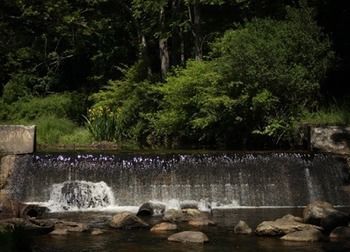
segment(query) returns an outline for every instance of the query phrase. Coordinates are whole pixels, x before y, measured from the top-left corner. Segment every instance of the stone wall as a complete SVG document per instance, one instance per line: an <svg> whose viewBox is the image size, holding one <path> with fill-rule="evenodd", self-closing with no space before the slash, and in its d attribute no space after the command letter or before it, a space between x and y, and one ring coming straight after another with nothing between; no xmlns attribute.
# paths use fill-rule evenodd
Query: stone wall
<svg viewBox="0 0 350 252"><path fill-rule="evenodd" d="M0 125L0 153L13 154L24 154L33 153L35 149L35 136L36 126L10 125Z"/></svg>
<svg viewBox="0 0 350 252"><path fill-rule="evenodd" d="M311 127L310 132L311 130L310 139L310 144L312 149L339 154L350 154L350 127L332 126L324 126L322 127Z"/></svg>

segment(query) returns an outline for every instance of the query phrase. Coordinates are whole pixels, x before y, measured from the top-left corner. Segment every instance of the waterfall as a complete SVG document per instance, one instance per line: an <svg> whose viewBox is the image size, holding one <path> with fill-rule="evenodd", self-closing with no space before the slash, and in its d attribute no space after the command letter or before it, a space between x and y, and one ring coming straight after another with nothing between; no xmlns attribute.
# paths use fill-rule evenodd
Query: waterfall
<svg viewBox="0 0 350 252"><path fill-rule="evenodd" d="M336 156L325 154L283 153L223 153L201 154L136 155L128 154L109 155L101 154L62 154L38 154L34 155L15 171L10 182L10 192L16 198L23 201L48 202L55 202L63 209L92 209L111 205L126 206L137 206L149 201L166 202L197 202L203 209L211 206L222 207L227 206L236 207L303 206L316 199L328 201L335 205L350 205L350 197L341 189L349 183L349 169L344 159Z"/></svg>
<svg viewBox="0 0 350 252"><path fill-rule="evenodd" d="M54 184L52 186L48 203L50 209L55 211L66 210L95 210L100 208L104 208L114 205L114 195L110 187L109 188L105 182L99 182L95 183L86 181L67 181L62 183Z"/></svg>

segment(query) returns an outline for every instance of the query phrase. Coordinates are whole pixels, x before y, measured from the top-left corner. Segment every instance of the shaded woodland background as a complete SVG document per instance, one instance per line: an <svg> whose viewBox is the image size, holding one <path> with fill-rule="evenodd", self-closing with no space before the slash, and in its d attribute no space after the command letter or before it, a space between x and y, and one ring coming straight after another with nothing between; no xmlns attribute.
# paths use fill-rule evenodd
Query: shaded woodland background
<svg viewBox="0 0 350 252"><path fill-rule="evenodd" d="M0 4L0 122L8 123L38 124L39 143L89 143L97 141L110 141L132 146L155 147L200 147L243 148L292 147L299 144L300 126L307 124L346 124L350 121L349 96L350 44L347 25L350 20L350 9L347 1L316 0L302 1L285 0L281 1L263 0L135 0L131 1L117 0L3 0Z"/></svg>

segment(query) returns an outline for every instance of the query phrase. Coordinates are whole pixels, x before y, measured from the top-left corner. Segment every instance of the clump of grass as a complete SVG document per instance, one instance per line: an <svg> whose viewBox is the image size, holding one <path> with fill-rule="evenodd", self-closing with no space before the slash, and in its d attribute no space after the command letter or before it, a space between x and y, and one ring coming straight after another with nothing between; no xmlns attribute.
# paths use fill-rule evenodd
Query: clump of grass
<svg viewBox="0 0 350 252"><path fill-rule="evenodd" d="M62 136L71 134L78 127L73 122L68 119L64 118L59 118L55 116L44 116L39 118L34 122L37 126L37 142L40 144L58 144Z"/></svg>
<svg viewBox="0 0 350 252"><path fill-rule="evenodd" d="M80 128L76 128L72 133L66 135L62 135L59 139L59 143L62 144L90 144L93 142L93 138L88 129L79 127Z"/></svg>
<svg viewBox="0 0 350 252"><path fill-rule="evenodd" d="M332 104L332 105L325 107L324 107L317 111L313 112L307 112L309 111L304 112L301 121L302 124L323 125L337 125L342 126L349 125L350 123L350 105L348 104L336 105L338 104Z"/></svg>

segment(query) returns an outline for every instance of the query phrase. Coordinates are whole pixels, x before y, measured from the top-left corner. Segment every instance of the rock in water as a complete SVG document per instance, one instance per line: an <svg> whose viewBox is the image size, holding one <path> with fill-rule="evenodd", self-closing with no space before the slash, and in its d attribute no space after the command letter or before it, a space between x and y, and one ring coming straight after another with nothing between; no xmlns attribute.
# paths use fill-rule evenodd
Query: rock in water
<svg viewBox="0 0 350 252"><path fill-rule="evenodd" d="M122 212L113 216L110 225L111 227L119 229L132 229L143 228L147 228L150 226L134 214L129 212Z"/></svg>
<svg viewBox="0 0 350 252"><path fill-rule="evenodd" d="M325 240L325 238L320 230L312 228L310 229L308 229L300 231L293 232L285 235L286 236L281 237L282 240L290 241L307 242L313 242L318 241Z"/></svg>
<svg viewBox="0 0 350 252"><path fill-rule="evenodd" d="M208 242L209 240L207 236L204 233L196 231L185 231L177 233L176 233L168 237L169 242L170 241L188 243L201 243Z"/></svg>
<svg viewBox="0 0 350 252"><path fill-rule="evenodd" d="M162 231L166 231L177 230L177 225L175 224L170 223L166 222L161 222L163 223L160 223L152 227L150 231L155 232Z"/></svg>
<svg viewBox="0 0 350 252"><path fill-rule="evenodd" d="M148 202L143 204L142 204L137 213L137 216L152 216L155 214L161 214L163 213L165 209L165 205L160 203Z"/></svg>
<svg viewBox="0 0 350 252"><path fill-rule="evenodd" d="M205 218L197 217L199 218L195 218L191 220L189 220L188 224L192 226L200 227L201 226L212 226L217 224L213 221L209 219L204 217Z"/></svg>
<svg viewBox="0 0 350 252"><path fill-rule="evenodd" d="M330 239L335 240L340 240L349 241L350 239L350 227L348 227L342 226L344 227L338 227L333 230L330 234Z"/></svg>
<svg viewBox="0 0 350 252"><path fill-rule="evenodd" d="M0 225L1 229L5 230L8 232L10 232L18 230L24 231L25 233L32 234L46 234L54 230L54 223L50 221L44 220L40 220L17 218L11 218L9 219L5 219L0 221Z"/></svg>
<svg viewBox="0 0 350 252"><path fill-rule="evenodd" d="M250 234L252 233L252 229L249 227L247 223L241 220L240 220L236 226L234 228L234 232L237 234Z"/></svg>
<svg viewBox="0 0 350 252"><path fill-rule="evenodd" d="M306 206L303 212L303 216L304 222L315 225L320 226L327 232L329 232L335 228L339 226L344 226L348 225L350 218L349 214L340 211L335 209L330 203L321 201L316 201Z"/></svg>
<svg viewBox="0 0 350 252"><path fill-rule="evenodd" d="M185 221L185 217L182 211L183 210L170 209L166 211L165 212L163 218L164 221L175 222L180 222Z"/></svg>
<svg viewBox="0 0 350 252"><path fill-rule="evenodd" d="M276 221L265 221L258 225L258 226L254 232L258 235L275 236L279 236L287 234L293 232L305 230L314 228L315 229L323 229L321 228L310 224L306 224L296 221L295 217L290 215L287 215L283 217L275 220Z"/></svg>

